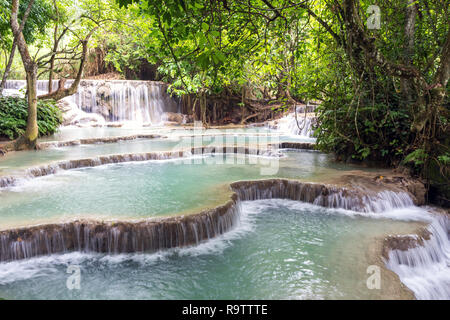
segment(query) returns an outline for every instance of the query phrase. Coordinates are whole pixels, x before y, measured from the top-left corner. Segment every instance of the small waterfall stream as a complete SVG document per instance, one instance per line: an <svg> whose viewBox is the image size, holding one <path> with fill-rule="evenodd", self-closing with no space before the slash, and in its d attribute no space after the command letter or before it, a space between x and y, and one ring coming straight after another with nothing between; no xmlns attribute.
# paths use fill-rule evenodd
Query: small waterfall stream
<svg viewBox="0 0 450 320"><path fill-rule="evenodd" d="M290 114L284 118L280 119L278 124L278 128L281 132L290 134L291 135L296 135L311 138L314 132L313 129L313 125L315 121L315 118L305 117L301 115L297 115L298 125L294 114Z"/></svg>
<svg viewBox="0 0 450 320"><path fill-rule="evenodd" d="M27 89L26 88L26 80L7 80L5 85L5 89L10 90L4 95L10 95L7 93L14 94L19 94L19 91ZM48 93L48 81L42 80L38 80L37 83L37 93L38 95ZM52 80L53 90L57 89L59 85L59 80ZM68 88L71 82L69 82L65 84Z"/></svg>
<svg viewBox="0 0 450 320"><path fill-rule="evenodd" d="M307 202L326 207L349 210L368 214L371 216L382 215L387 217L431 222L426 229L430 232L430 239L421 241L414 241L414 246L406 250L390 249L386 267L396 273L404 284L413 291L417 299L450 299L450 217L442 215L429 214L424 210L418 214L395 211L401 209L406 210L414 206L413 199L405 192L397 192L386 190L373 195L360 195L349 190L337 188L325 188L319 185L309 184L301 184L286 180L272 181L238 182L231 187L237 192L240 200L251 200L277 198L296 200ZM406 236L418 239L418 235Z"/></svg>
<svg viewBox="0 0 450 320"><path fill-rule="evenodd" d="M429 240L424 240L422 245L418 245L407 250L390 250L389 254L389 258L386 264L388 268L398 274L402 282L413 291L417 299L441 299L450 300L450 243L449 239L450 233L450 220L448 216L435 216L428 228L431 234Z"/></svg>
<svg viewBox="0 0 450 320"><path fill-rule="evenodd" d="M310 114L304 115L304 108L308 109L307 105L304 107L297 107L297 120L294 112L290 113L282 118L275 121L270 126L285 134L293 136L298 136L306 138L313 138L314 130L314 126L316 122L316 118Z"/></svg>

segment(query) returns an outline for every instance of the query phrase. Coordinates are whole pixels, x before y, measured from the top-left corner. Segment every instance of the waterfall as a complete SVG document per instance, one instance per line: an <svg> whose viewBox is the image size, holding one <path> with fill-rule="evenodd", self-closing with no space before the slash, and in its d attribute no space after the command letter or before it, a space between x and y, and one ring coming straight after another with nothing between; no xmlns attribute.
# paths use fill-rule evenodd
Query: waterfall
<svg viewBox="0 0 450 320"><path fill-rule="evenodd" d="M91 113L100 115L104 118L106 122L132 122L140 124L155 125L160 124L165 120L164 113L168 111L177 110L178 106L174 100L166 94L166 85L160 82L117 80L113 81L93 80L83 80L80 85L77 93L73 95L71 101L75 103L79 109L87 113Z"/></svg>
<svg viewBox="0 0 450 320"><path fill-rule="evenodd" d="M68 223L42 226L4 231L0 232L0 261L7 261L24 259L36 256L73 251L90 252L102 252L112 254L135 252L154 252L160 250L199 244L202 240L208 240L226 232L239 223L240 207L234 196L230 201L224 205L193 215L156 219L151 219L138 222L108 222L76 221Z"/></svg>
<svg viewBox="0 0 450 320"><path fill-rule="evenodd" d="M19 90L26 87L26 81L24 80L7 80L5 84L5 89Z"/></svg>
<svg viewBox="0 0 450 320"><path fill-rule="evenodd" d="M166 119L165 112L175 112L179 109L177 101L171 97L166 93L167 85L161 82L149 81L115 80L81 80L78 90L74 95L62 99L59 104L65 115L65 125L86 123L93 124L102 125L106 122L131 122L141 125L158 125L163 123ZM26 80L7 80L4 94L6 96L23 96L21 89L26 88ZM38 80L37 85L38 95L48 93L48 80ZM55 91L58 87L58 80L53 80L53 87ZM68 88L73 82L73 80L67 80L64 87Z"/></svg>
<svg viewBox="0 0 450 320"><path fill-rule="evenodd" d="M4 91L3 89L2 95L8 97L8 96L17 97L21 97L24 95L24 91L26 88L26 81L24 80L7 80L5 84Z"/></svg>
<svg viewBox="0 0 450 320"><path fill-rule="evenodd" d="M418 235L404 236L391 236L396 242L401 237L404 248L400 249L387 245L388 255L386 263L386 267L396 273L404 284L413 291L417 299L450 299L450 218L445 215L432 215L422 211L417 214L407 212L403 218L431 222L428 227L427 240ZM316 184L301 183L293 181L273 179L275 180L245 181L233 183L232 187L242 200L251 200L279 198L303 201L330 208L341 208L364 213L383 215L391 218L402 217L396 210L404 208L412 211L413 201L408 193L386 190L373 195L360 194L361 190L352 190Z"/></svg>
<svg viewBox="0 0 450 320"><path fill-rule="evenodd" d="M232 183L230 199L226 204L195 214L146 220L135 222L115 221L117 222L76 221L60 224L43 225L0 231L0 261L8 261L61 252L76 251L116 253L135 252L150 252L158 250L197 244L202 241L210 239L226 232L240 222L240 201L276 198L282 198L306 202L333 208L337 204L329 201L327 195L338 194L350 200L342 202L358 211L364 210L357 190L350 190L321 184L307 183L282 179L268 179L270 180L244 181ZM84 160L65 162L57 166L39 168L30 172L36 176L48 174L62 167L67 169L74 165L78 167L99 165L106 161L119 162L130 159L126 156L113 159L106 157L88 161ZM142 156L142 161L150 156ZM160 154L164 157L169 155Z"/></svg>
<svg viewBox="0 0 450 320"><path fill-rule="evenodd" d="M286 119L280 119L278 129L283 132L287 133L291 135L297 135L307 137L312 137L314 132L312 128L314 122L314 118L308 117L304 117L300 115L297 116L297 121L295 119L295 115L289 114L291 115L286 116ZM298 120L298 126L297 124Z"/></svg>
<svg viewBox="0 0 450 320"><path fill-rule="evenodd" d="M234 182L230 185L231 191L230 199L226 204L195 214L145 220L134 222L118 221L114 222L84 221L78 220L61 224L50 224L0 231L0 261L9 261L56 253L75 251L90 252L100 252L112 254L135 252L152 252L165 249L195 245L229 231L240 222L240 201L277 198L301 201L329 208L347 209L360 213L372 213L390 211L405 208L409 210L414 203L408 193L387 190L374 194L368 194L359 189L346 188L321 184L282 179L263 180ZM410 236L389 236L385 239L384 254L387 268L398 274L402 282L413 291L418 299L450 299L450 243L449 239L450 219L446 216L431 216L424 211L420 211L418 221L427 219L432 222L428 227L429 232ZM90 161L84 160L65 162L58 166L41 168L32 172L36 176L47 174L59 168L81 167L101 164L105 162L118 162L130 160L128 156L106 157ZM157 156L149 153L137 160L144 160ZM169 154L159 154L158 158L169 156ZM394 239L394 246L388 239Z"/></svg>
<svg viewBox="0 0 450 320"><path fill-rule="evenodd" d="M362 195L357 194L350 196L346 190L341 190L325 195L319 195L315 204L327 203L329 207L346 209L347 210L357 211L367 213L379 213L402 208L414 206L413 201L408 193L404 192L398 192L387 190L371 195Z"/></svg>
<svg viewBox="0 0 450 320"><path fill-rule="evenodd" d="M297 109L297 121L294 112L290 113L282 118L273 122L270 126L287 135L299 136L307 138L312 138L314 131L314 126L316 122L316 118L307 113L306 117L302 112L305 107L307 111L309 110L307 106L303 107L298 106Z"/></svg>
<svg viewBox="0 0 450 320"><path fill-rule="evenodd" d="M26 88L26 80L7 80L5 84L6 93L5 91L3 95L8 96L13 95L22 96L20 90L25 90ZM38 80L37 83L37 94L39 95L48 93L48 81L44 80ZM53 80L52 82L53 86L53 90L57 89L59 85L59 80Z"/></svg>
<svg viewBox="0 0 450 320"><path fill-rule="evenodd" d="M450 233L450 218L447 216L433 216L432 221L428 228L430 232L429 239L422 240L419 244L406 250L395 249L389 251L389 256L386 264L389 269L398 274L401 281L409 288L413 291L417 299L441 299L450 300L450 243L449 239ZM416 243L418 242L415 236Z"/></svg>
<svg viewBox="0 0 450 320"><path fill-rule="evenodd" d="M255 200L277 198L293 200L306 202L321 206L330 208L350 210L363 214L373 214L395 209L409 207L414 205L413 201L408 193L388 190L372 194L367 194L368 191L362 192L361 190L310 183L304 183L293 180L279 179L267 179L269 180L247 181L241 181L231 184L232 189L239 195L239 199L244 200Z"/></svg>

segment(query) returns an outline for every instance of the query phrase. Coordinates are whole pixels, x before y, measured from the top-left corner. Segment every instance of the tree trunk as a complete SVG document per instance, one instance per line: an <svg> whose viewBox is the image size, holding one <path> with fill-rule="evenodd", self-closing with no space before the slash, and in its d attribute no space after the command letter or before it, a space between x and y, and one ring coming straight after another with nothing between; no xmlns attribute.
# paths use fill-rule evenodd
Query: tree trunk
<svg viewBox="0 0 450 320"><path fill-rule="evenodd" d="M56 22L55 23L53 40L54 40L53 48L53 52L50 61L49 78L48 89L48 93L51 93L53 90L53 85L54 69L56 54L58 47L59 43L58 34L59 14L58 9L56 2L57 1L53 1L55 11L58 18Z"/></svg>
<svg viewBox="0 0 450 320"><path fill-rule="evenodd" d="M200 97L200 102L201 120L203 125L206 126L207 126L206 114L207 104L206 97L206 93L202 91L201 90Z"/></svg>
<svg viewBox="0 0 450 320"><path fill-rule="evenodd" d="M24 37L22 31L28 15L27 12L24 16L24 19L20 26L18 22L18 16L19 0L13 0L12 5L10 22L13 33L16 40L18 49L21 55L22 60L27 77L27 94L28 106L27 127L24 135L18 138L15 144L16 150L20 150L35 147L38 136L37 113L37 64L32 58L30 54ZM29 12L34 1L30 0L27 10Z"/></svg>
<svg viewBox="0 0 450 320"><path fill-rule="evenodd" d="M16 43L16 39L14 38L10 54L7 65L4 72L0 86L0 96L1 96L5 87L7 78L10 72L15 54L17 44Z"/></svg>
<svg viewBox="0 0 450 320"><path fill-rule="evenodd" d="M403 63L406 65L413 65L414 45L415 24L416 18L416 8L414 5L414 0L406 0L407 4L406 12L405 17L405 36L404 45L405 47L403 55ZM413 91L414 93L414 78L401 78L400 81L404 102L407 106L414 102Z"/></svg>
<svg viewBox="0 0 450 320"><path fill-rule="evenodd" d="M245 117L245 85L242 86L241 104L241 124L244 124L246 120Z"/></svg>
<svg viewBox="0 0 450 320"><path fill-rule="evenodd" d="M33 148L35 147L39 132L38 133L37 114L37 68L35 67L34 72L27 72L27 94L28 108L27 125L26 130L24 136L24 148ZM22 146L16 144L16 149L21 149Z"/></svg>
<svg viewBox="0 0 450 320"><path fill-rule="evenodd" d="M52 55L50 62L49 78L48 89L48 93L51 93L53 90L53 86L54 70L53 72L55 60L55 55Z"/></svg>

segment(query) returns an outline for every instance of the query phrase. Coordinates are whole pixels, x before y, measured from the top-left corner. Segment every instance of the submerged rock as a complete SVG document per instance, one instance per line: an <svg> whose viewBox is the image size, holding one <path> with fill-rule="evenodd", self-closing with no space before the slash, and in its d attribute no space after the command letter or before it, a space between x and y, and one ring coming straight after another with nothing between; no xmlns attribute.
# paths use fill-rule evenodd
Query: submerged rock
<svg viewBox="0 0 450 320"><path fill-rule="evenodd" d="M192 117L193 116L184 114L171 112L165 112L163 116L164 119L166 124L175 124L179 125L183 124L192 123L193 121Z"/></svg>

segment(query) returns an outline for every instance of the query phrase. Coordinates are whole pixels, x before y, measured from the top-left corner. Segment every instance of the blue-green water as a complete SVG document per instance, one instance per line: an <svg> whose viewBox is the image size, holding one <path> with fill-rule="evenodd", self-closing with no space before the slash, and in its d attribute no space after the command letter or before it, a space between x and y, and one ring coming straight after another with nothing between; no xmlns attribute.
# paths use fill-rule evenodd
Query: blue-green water
<svg viewBox="0 0 450 320"><path fill-rule="evenodd" d="M298 202L274 199L243 203L241 223L228 233L194 247L149 254L107 255L75 252L0 264L0 297L8 299L340 299L387 298L385 291L367 290L367 267L374 261L367 251L375 239L391 234L412 232L418 226L413 223L389 219L390 215L380 215L380 219L370 219L347 211L326 209ZM110 219L135 219L197 212L205 208L221 204L229 198L229 183L239 180L286 178L325 183L347 172L362 169L355 166L333 162L330 156L318 152L284 151L282 158L227 155L207 155L178 160L166 160L122 163L82 169L60 170L57 174L21 181L16 186L0 189L0 229L71 220L77 218ZM25 172L26 168L62 160L96 157L100 155L168 151L190 147L199 142L183 136L193 134L190 130L133 130L113 128L66 129L48 140L62 140L143 133L167 134L168 138L147 140L143 139L107 144L85 145L10 154L0 160L0 175ZM249 146L292 141L291 137L268 134L264 137L255 134L243 135L237 130L231 130L227 136L204 136L199 145L233 144ZM69 290L66 285L68 266L79 266L81 271L81 290ZM405 208L399 217L422 214L418 208Z"/></svg>
<svg viewBox="0 0 450 320"><path fill-rule="evenodd" d="M353 169L351 166L333 163L327 155L315 152L286 151L283 158L250 157L231 155L220 155L190 158L182 160L135 162L107 165L98 167L61 171L57 174L24 181L17 186L0 190L0 229L46 222L85 217L103 219L130 219L151 217L197 210L223 203L227 200L229 183L240 180L278 178L294 178L308 180L324 178ZM265 176L266 171L272 174Z"/></svg>
<svg viewBox="0 0 450 320"><path fill-rule="evenodd" d="M194 247L151 254L136 254L112 256L97 254L73 253L0 264L0 296L9 299L340 299L381 298L381 290L369 290L366 285L368 261L366 254L367 247L373 237L395 230L408 229L407 223L381 219L374 220L366 218L343 215L336 211L297 202L277 199L243 202L241 224L223 236ZM79 266L81 273L80 289L69 290L66 285L69 275L66 268L71 265Z"/></svg>
<svg viewBox="0 0 450 320"><path fill-rule="evenodd" d="M289 136L281 136L277 134L272 134L266 130L260 129L246 129L217 131L219 130L204 130L207 135L201 136L198 131L193 138L194 130L171 130L167 129L156 131L152 129L143 130L115 128L86 128L82 130L78 128L66 128L51 138L42 139L42 141L65 141L83 138L96 138L126 136L138 134L156 134L165 136L165 138L145 139L130 140L113 143L90 144L46 149L35 151L12 152L0 158L0 175L15 174L27 168L62 160L79 159L111 154L138 153L176 150L206 145L217 146L227 145L254 146L264 146L268 144L291 141L304 142L303 139L295 139Z"/></svg>

